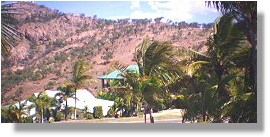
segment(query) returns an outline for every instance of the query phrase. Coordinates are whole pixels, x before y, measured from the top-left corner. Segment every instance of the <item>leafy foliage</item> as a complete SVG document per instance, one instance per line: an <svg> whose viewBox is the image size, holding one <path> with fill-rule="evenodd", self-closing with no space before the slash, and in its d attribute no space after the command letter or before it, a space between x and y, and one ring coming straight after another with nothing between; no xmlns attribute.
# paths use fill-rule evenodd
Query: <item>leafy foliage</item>
<svg viewBox="0 0 270 137"><path fill-rule="evenodd" d="M99 119L105 116L103 114L102 106L97 106L93 108L93 112L94 118L99 118Z"/></svg>
<svg viewBox="0 0 270 137"><path fill-rule="evenodd" d="M37 110L36 111L38 120L39 123L43 123L45 116L46 113L50 113L48 112L52 106L55 106L57 101L53 98L50 98L45 92L41 92L37 95L33 94L30 98L29 96L29 101L34 103L30 106L33 107ZM48 117L46 117L48 121L49 120Z"/></svg>
<svg viewBox="0 0 270 137"><path fill-rule="evenodd" d="M77 60L79 61L76 61L73 67L72 80L71 79L72 84L75 88L75 107L74 114L76 117L76 110L77 112L76 105L76 101L77 99L76 94L76 90L82 88L83 88L83 86L87 84L92 77L91 76L89 72L90 67L91 67L89 62L81 60Z"/></svg>
<svg viewBox="0 0 270 137"><path fill-rule="evenodd" d="M84 115L85 118L88 119L93 119L94 118L92 113L88 112L87 111Z"/></svg>
<svg viewBox="0 0 270 137"><path fill-rule="evenodd" d="M233 22L234 18L230 15L224 15L216 22L213 36L209 37L207 44L208 48L207 52L202 54L201 53L190 51L197 56L192 56L191 60L187 60L188 64L187 71L190 77L185 77L177 83L185 81L190 81L182 83L182 93L185 97L183 101L186 105L186 110L184 116L183 123L185 120L194 121L224 122L222 121L229 118L231 122L256 122L256 102L255 95L249 90L250 88L246 82L250 82L251 79L245 79L247 78L250 66L249 61L245 59L247 54L250 54L250 47L246 46L245 43L244 34L236 23ZM238 53L246 53L241 55ZM247 114L249 115L242 115Z"/></svg>
<svg viewBox="0 0 270 137"><path fill-rule="evenodd" d="M75 96L75 87L72 85L65 85L67 86L63 85L65 86L61 86L56 89L61 91L61 92L56 94L55 96L58 97L60 97L59 102L60 100L60 103L64 101L65 101L65 111L64 109L65 115L65 120L67 120L68 111L68 107L67 100L68 98L72 98L77 99L73 96Z"/></svg>

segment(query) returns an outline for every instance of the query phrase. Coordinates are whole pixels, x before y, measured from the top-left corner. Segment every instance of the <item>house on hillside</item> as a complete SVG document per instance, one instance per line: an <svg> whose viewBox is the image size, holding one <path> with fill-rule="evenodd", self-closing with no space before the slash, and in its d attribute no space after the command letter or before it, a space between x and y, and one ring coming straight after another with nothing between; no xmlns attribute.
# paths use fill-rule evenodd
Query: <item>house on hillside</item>
<svg viewBox="0 0 270 137"><path fill-rule="evenodd" d="M109 84L111 80L118 80L124 82L124 77L122 77L121 73L123 73L119 70L116 70L106 75L104 75L97 78L100 79L102 84L102 88L105 88L110 87L110 84ZM138 65L130 65L122 71L125 71L123 72L128 71L136 71L139 75L139 69Z"/></svg>

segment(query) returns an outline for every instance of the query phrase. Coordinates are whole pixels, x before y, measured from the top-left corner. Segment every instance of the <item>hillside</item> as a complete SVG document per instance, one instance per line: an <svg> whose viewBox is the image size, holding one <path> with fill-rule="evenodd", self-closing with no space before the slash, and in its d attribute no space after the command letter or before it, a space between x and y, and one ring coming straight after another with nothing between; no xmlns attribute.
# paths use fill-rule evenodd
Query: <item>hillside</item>
<svg viewBox="0 0 270 137"><path fill-rule="evenodd" d="M149 37L151 40L170 41L177 47L190 48L201 51L206 49L204 45L211 32L210 26L205 24L206 28L199 28L197 23L190 24L183 22L176 23L160 22L160 20L142 19L133 20L125 19L120 19L116 21L97 18L95 17L86 17L83 15L65 14L55 10L51 10L43 6L28 2L20 2L12 6L18 8L21 15L14 16L20 21L19 30L25 38L12 51L12 56L6 59L1 59L1 92L3 97L2 102L4 104L13 100L16 92L21 90L23 99L36 92L44 90L44 87L55 89L69 79L71 75L73 63L79 59L87 59L92 65L91 73L93 78L91 83L87 86L95 94L100 89L101 85L97 77L112 71L114 62L119 62L124 65L135 64L133 60L133 55L135 48L145 37Z"/></svg>

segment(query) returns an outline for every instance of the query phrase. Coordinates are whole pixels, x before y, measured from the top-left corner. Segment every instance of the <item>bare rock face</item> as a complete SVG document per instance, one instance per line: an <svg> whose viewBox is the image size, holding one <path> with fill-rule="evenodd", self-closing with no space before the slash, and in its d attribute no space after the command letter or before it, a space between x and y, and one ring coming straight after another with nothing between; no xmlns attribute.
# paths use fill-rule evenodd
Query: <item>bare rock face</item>
<svg viewBox="0 0 270 137"><path fill-rule="evenodd" d="M23 35L24 39L12 51L12 57L1 61L2 67L2 73L1 78L2 90L6 97L14 94L18 88L23 87L23 91L26 96L31 94L40 90L44 90L44 86L50 82L55 83L52 87L57 88L66 80L70 79L73 62L79 59L85 59L92 63L92 67L91 71L93 75L93 81L89 87L94 93L100 88L100 82L96 77L113 70L113 64L119 62L125 65L136 64L133 59L133 55L136 46L142 42L145 37L149 37L152 40L167 41L171 41L175 47L190 48L201 51L206 51L205 43L212 30L209 28L200 28L192 26L187 23L165 23L159 22L153 23L147 19L130 21L123 19L116 21L101 19L94 17L88 17L62 13L56 10L52 10L44 6L35 4L30 2L19 2L11 6L18 8L20 15L15 15L15 18L19 20L20 24L18 29Z"/></svg>

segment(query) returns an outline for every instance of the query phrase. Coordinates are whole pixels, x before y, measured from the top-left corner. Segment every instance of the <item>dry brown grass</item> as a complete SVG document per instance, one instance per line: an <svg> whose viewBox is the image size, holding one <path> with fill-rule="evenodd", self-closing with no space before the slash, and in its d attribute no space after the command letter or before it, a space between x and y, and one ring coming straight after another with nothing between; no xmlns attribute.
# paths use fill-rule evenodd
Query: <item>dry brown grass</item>
<svg viewBox="0 0 270 137"><path fill-rule="evenodd" d="M56 122L54 123L144 123L144 116L142 115L140 115L136 117L129 117L111 118L94 119L88 120L72 120ZM152 113L153 117L154 117L155 121L174 120L176 120L180 122L182 120L181 111L180 109L172 109L170 110L166 110L155 113ZM147 123L149 123L149 115L148 113L146 117L147 119Z"/></svg>

